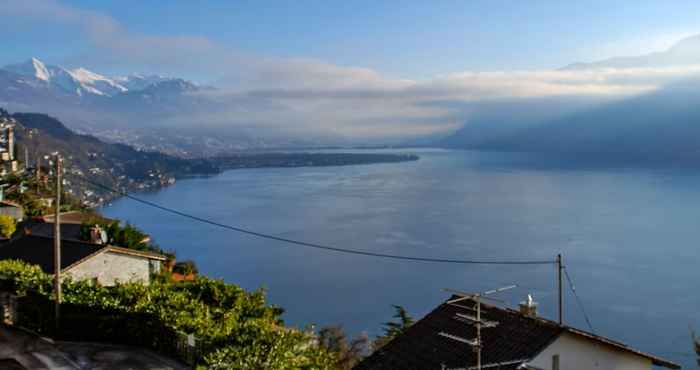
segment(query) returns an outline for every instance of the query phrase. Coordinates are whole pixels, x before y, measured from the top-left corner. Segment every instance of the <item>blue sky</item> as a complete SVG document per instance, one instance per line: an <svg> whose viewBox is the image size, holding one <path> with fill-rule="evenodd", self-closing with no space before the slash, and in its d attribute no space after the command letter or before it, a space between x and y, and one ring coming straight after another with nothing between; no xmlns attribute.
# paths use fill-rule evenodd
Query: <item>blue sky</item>
<svg viewBox="0 0 700 370"><path fill-rule="evenodd" d="M497 1L276 1L265 3L258 1L106 1L66 0L57 3L63 6L102 13L115 19L131 32L147 35L204 37L237 51L259 56L311 58L343 66L368 67L390 77L420 79L465 70L477 71L554 68L577 61L593 60L618 55L637 54L662 49L681 37L700 32L700 1ZM67 25L42 25L21 20L8 24L0 31L12 36L3 38L6 47L0 57L0 63L5 64L37 55L46 59L76 64L72 54L89 53L92 46L85 43L81 29ZM118 72L120 68L109 65L108 70ZM100 63L94 63L91 68L100 69ZM22 30L15 34L9 27ZM207 78L194 73L194 77Z"/></svg>
<svg viewBox="0 0 700 370"><path fill-rule="evenodd" d="M541 111L552 98L573 102L616 99L649 92L680 79L700 77L700 37L689 40L681 54L667 53L660 58L645 54L666 50L679 40L700 34L700 1L504 1L500 0L426 1L327 1L254 1L0 0L0 35L3 41L0 65L19 62L35 55L46 62L71 68L82 67L110 76L131 73L154 73L181 77L218 88L200 92L227 109L212 116L180 115L170 124L188 125L206 120L210 125L251 127L270 131L315 132L324 137L397 138L449 134L483 110L511 112L517 116ZM613 56L639 56L622 65L597 64L574 70L556 70L571 63L602 60ZM528 103L540 99L542 105Z"/></svg>

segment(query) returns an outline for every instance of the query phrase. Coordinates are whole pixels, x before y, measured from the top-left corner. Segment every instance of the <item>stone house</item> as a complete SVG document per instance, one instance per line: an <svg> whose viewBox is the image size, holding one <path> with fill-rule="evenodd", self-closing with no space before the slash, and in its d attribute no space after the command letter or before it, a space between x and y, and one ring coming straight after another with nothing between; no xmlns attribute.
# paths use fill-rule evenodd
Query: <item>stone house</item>
<svg viewBox="0 0 700 370"><path fill-rule="evenodd" d="M160 272L161 264L166 260L165 256L155 253L73 240L62 239L61 246L61 272L63 276L78 280L90 280L105 286L114 285L118 282L138 282L149 283L151 275ZM28 234L0 246L0 259L14 259L40 266L43 271L49 274L54 274L53 238L39 235Z"/></svg>

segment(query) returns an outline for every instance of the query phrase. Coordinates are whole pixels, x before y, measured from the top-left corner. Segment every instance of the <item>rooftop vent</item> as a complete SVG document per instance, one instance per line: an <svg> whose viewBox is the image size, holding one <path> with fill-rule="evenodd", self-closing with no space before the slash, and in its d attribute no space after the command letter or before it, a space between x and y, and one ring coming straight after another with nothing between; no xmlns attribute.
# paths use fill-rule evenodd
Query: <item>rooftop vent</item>
<svg viewBox="0 0 700 370"><path fill-rule="evenodd" d="M519 309L521 314L528 317L537 317L537 302L535 302L531 294L528 294L527 299L519 304Z"/></svg>

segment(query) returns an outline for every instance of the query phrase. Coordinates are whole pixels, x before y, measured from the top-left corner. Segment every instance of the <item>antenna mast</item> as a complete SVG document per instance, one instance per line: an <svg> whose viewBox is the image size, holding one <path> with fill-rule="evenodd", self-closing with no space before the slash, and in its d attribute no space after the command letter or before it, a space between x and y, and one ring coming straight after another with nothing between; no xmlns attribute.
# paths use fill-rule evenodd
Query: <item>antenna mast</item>
<svg viewBox="0 0 700 370"><path fill-rule="evenodd" d="M487 324L486 327L490 327L496 324L491 322L485 323L481 321L481 298L487 299L496 300L487 296L516 288L518 285L511 285L479 293L474 293L472 294L446 289L445 290L460 296L460 297L447 302L447 304L453 305L458 302L466 300L473 299L476 303L476 319L475 321L477 334L477 338L473 341L459 340L469 344L476 349L477 357L477 363L476 370L482 370L482 349L483 345L481 335L482 325ZM440 332L440 335L453 339L456 337L441 333ZM467 364L467 370L469 367ZM455 305L461 307L463 306Z"/></svg>

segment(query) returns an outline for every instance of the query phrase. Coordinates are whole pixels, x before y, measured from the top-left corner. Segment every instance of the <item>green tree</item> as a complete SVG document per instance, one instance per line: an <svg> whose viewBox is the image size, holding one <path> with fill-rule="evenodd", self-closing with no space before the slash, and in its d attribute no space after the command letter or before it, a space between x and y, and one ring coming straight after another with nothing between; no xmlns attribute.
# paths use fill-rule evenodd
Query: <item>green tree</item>
<svg viewBox="0 0 700 370"><path fill-rule="evenodd" d="M195 262L192 260L183 260L185 261L178 262L174 265L173 272L179 273L183 275L198 274L198 269Z"/></svg>
<svg viewBox="0 0 700 370"><path fill-rule="evenodd" d="M373 343L373 349L375 350L380 348L396 337L404 333L414 322L413 318L408 313L403 306L396 305L392 305L395 311L393 317L397 320L384 323L384 330L385 334L377 337Z"/></svg>
<svg viewBox="0 0 700 370"><path fill-rule="evenodd" d="M359 335L348 342L347 336L342 326L326 326L319 330L318 339L319 344L335 356L336 360L335 367L341 370L350 370L361 361L368 352L369 340L365 334Z"/></svg>
<svg viewBox="0 0 700 370"><path fill-rule="evenodd" d="M0 234L4 237L8 238L12 236L16 230L16 220L12 217L8 215L0 215Z"/></svg>
<svg viewBox="0 0 700 370"><path fill-rule="evenodd" d="M256 334L248 334L248 343L236 343L217 350L205 357L205 369L214 370L232 370L263 369L269 370L308 369L328 370L335 369L335 357L328 351L316 344L313 334L288 328L251 327L247 329Z"/></svg>

